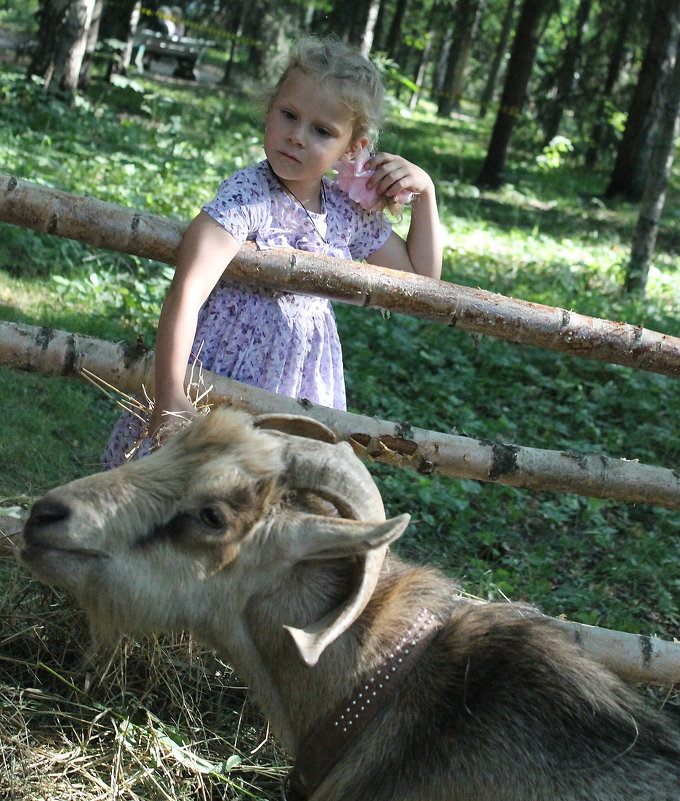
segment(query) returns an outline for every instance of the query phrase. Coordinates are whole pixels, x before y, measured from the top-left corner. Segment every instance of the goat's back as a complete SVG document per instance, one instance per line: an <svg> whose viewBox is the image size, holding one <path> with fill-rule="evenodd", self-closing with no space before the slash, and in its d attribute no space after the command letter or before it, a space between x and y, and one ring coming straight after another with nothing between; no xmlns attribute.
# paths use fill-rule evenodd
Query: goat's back
<svg viewBox="0 0 680 801"><path fill-rule="evenodd" d="M539 614L526 609L521 616L513 605L480 605L462 602L402 686L389 708L325 784L318 801L352 797L381 801L634 801L680 801L680 739L665 716L650 709L635 692L568 642Z"/></svg>

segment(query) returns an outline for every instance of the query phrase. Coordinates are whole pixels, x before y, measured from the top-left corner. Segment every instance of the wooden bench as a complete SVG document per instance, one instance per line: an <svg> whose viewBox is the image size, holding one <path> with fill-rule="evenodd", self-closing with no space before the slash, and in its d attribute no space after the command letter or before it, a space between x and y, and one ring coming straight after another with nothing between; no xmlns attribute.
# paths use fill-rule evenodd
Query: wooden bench
<svg viewBox="0 0 680 801"><path fill-rule="evenodd" d="M156 58L171 58L176 60L176 66L172 76L189 80L197 80L196 67L206 50L215 43L211 41L187 37L168 36L148 29L142 29L134 35L133 44L136 49L134 60L135 64L140 71L148 69L152 60Z"/></svg>

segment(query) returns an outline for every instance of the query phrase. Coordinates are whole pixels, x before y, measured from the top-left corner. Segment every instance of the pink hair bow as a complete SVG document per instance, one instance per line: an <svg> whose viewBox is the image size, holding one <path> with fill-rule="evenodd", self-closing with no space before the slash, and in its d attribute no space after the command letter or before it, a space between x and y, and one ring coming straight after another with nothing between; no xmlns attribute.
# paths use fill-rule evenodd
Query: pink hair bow
<svg viewBox="0 0 680 801"><path fill-rule="evenodd" d="M385 204L383 196L379 195L375 188L368 189L366 185L369 178L374 174L375 170L365 169L366 162L371 158L371 153L363 147L354 160L340 160L332 166L337 172L336 180L340 189L365 210L381 210ZM402 190L394 198L399 204L408 204L412 199L413 193L408 190Z"/></svg>

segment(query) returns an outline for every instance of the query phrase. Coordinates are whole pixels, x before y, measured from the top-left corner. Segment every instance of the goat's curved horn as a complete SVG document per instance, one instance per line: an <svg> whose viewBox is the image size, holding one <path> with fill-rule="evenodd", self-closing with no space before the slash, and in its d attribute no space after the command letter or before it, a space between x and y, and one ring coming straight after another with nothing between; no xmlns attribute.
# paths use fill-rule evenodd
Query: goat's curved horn
<svg viewBox="0 0 680 801"><path fill-rule="evenodd" d="M253 426L271 431L274 435L284 434L287 443L284 447L283 456L288 482L294 488L313 492L333 503L342 517L358 520L385 520L385 515L382 499L370 473L357 457L348 443L337 443L335 432L313 418L284 414L263 414L253 418ZM293 436L293 445L289 440ZM328 444L335 444L328 449Z"/></svg>
<svg viewBox="0 0 680 801"><path fill-rule="evenodd" d="M327 426L313 418L289 414L275 414L271 413L259 415L253 418L253 427L278 431L282 433L304 437L329 443L337 443L337 438L334 432Z"/></svg>
<svg viewBox="0 0 680 801"><path fill-rule="evenodd" d="M284 460L287 482L296 489L311 491L332 502L343 517L354 520L380 522L386 520L381 496L369 472L356 456L348 442L332 445L290 436L284 447ZM304 662L312 667L317 662L326 647L347 630L363 611L374 592L386 554L388 545L382 544L359 556L359 581L346 600L322 620L312 623L305 629L287 628L294 640Z"/></svg>

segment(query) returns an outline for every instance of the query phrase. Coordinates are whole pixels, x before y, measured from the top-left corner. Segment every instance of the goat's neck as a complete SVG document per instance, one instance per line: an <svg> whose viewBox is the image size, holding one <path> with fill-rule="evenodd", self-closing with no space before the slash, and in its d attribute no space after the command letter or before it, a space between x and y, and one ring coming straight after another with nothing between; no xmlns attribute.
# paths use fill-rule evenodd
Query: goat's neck
<svg viewBox="0 0 680 801"><path fill-rule="evenodd" d="M260 647L257 638L252 636L250 628L241 621L232 624L229 642L225 648L225 643L219 635L215 637L212 631L198 633L199 639L226 659L241 679L247 682L250 693L267 718L284 747L289 748L296 740L294 727L286 712L286 706L281 699L279 691L280 685L274 667Z"/></svg>
<svg viewBox="0 0 680 801"><path fill-rule="evenodd" d="M320 619L340 602L350 592L352 571L341 566L311 562L288 576L284 585L272 587L266 597L249 600L246 623L253 646L265 671L257 676L249 671L241 675L249 684L251 693L271 723L276 735L290 753L295 754L301 739L319 718L333 707L354 684L355 672L353 664L357 650L354 633L348 632L327 648L317 665L311 668L304 664L289 633L283 627L287 625L303 628ZM265 673L269 676L276 690L273 694L260 680ZM288 728L288 736L278 728L277 720Z"/></svg>
<svg viewBox="0 0 680 801"><path fill-rule="evenodd" d="M304 665L289 634L283 629L284 625L304 626L328 612L328 586L332 587L333 605L348 589L349 571L318 565L308 565L284 594L282 590L251 609L249 625L253 644L268 675L274 683L277 692L268 694L268 688L257 686L254 675L243 675L249 681L253 694L285 746L294 756L302 739L320 719L335 709L353 690L360 681L383 661L385 655L403 635L423 605L422 600L416 593L400 591L405 577L412 576L413 571L387 568L364 614L346 633L328 647L315 667L311 668ZM287 734L277 729L277 720L286 726ZM431 581L429 577L421 586L430 588ZM318 590L326 585L326 599Z"/></svg>

